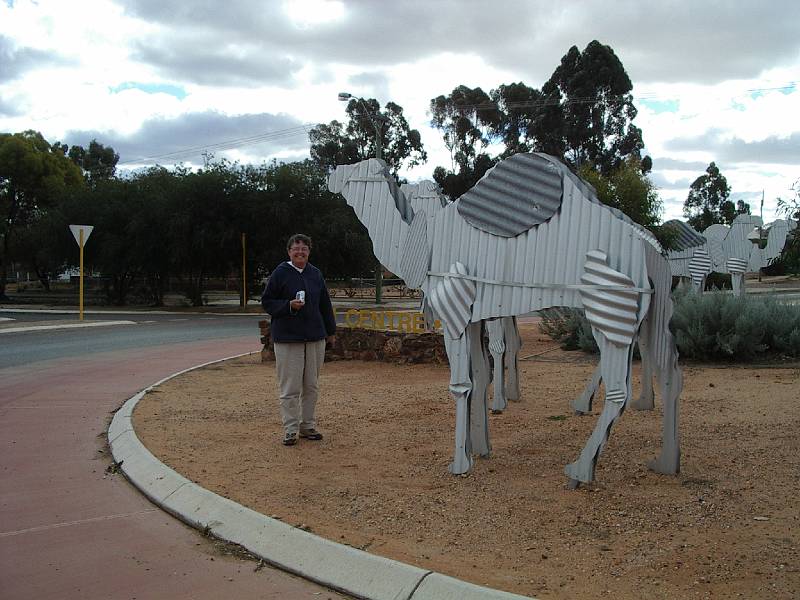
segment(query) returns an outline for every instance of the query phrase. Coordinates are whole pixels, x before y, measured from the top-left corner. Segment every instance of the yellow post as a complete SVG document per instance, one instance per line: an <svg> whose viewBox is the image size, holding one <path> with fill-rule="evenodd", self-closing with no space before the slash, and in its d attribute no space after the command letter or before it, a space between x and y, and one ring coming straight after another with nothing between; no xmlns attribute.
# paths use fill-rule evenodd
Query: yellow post
<svg viewBox="0 0 800 600"><path fill-rule="evenodd" d="M243 289L242 306L246 312L247 304L247 295L246 272L246 234L242 232L241 236L242 246L242 283Z"/></svg>
<svg viewBox="0 0 800 600"><path fill-rule="evenodd" d="M79 234L79 320L83 322L84 302L84 291L83 268L84 246L84 231L81 227Z"/></svg>

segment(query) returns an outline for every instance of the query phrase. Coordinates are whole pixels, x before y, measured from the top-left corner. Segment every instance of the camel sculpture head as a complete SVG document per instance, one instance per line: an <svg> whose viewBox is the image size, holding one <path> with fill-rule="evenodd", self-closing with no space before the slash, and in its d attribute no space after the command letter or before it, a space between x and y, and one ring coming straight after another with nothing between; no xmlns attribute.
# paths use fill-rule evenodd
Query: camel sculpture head
<svg viewBox="0 0 800 600"><path fill-rule="evenodd" d="M395 206L401 217L409 225L413 219L413 210L410 202L403 193L383 160L372 158L351 165L338 165L327 181L329 190L334 193L343 194L355 211L359 219L363 221L361 212L363 207L351 201L351 196L343 193L347 185L353 183L388 183L390 193L394 201Z"/></svg>

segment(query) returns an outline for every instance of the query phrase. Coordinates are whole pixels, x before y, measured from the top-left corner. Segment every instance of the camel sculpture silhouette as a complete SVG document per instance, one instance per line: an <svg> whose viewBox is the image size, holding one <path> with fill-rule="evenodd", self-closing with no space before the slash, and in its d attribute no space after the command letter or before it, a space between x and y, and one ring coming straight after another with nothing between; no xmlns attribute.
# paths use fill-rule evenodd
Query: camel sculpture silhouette
<svg viewBox="0 0 800 600"><path fill-rule="evenodd" d="M701 235L686 223L678 220L667 221L664 226L674 231L677 239L667 256L674 276L691 279L693 287L699 294L703 292L707 276L713 272L731 275L732 292L738 296L745 293L745 273L757 272L771 264L781 254L794 224L790 221L778 219L763 227L761 217L747 214L739 214L730 226L719 224L710 225Z"/></svg>
<svg viewBox="0 0 800 600"><path fill-rule="evenodd" d="M679 471L678 403L682 385L675 344L668 327L672 313L670 268L653 236L618 212L601 204L588 186L555 158L541 154L517 154L499 163L467 193L429 218L423 210L416 211L381 160L371 159L352 165L339 165L329 179L329 190L342 194L369 232L377 258L388 268L424 293L423 306L441 319L450 367L450 393L456 403L455 450L449 469L454 474L466 473L472 466L473 439L484 434L488 441L488 423L471 423L472 378L484 322L497 318L514 317L552 306L583 307L601 352L600 373L605 384L605 403L594 430L577 459L564 468L572 487L593 480L597 461L614 424L630 400L632 347L637 338L652 360L664 405L661 452L649 466L657 472L674 474Z"/></svg>

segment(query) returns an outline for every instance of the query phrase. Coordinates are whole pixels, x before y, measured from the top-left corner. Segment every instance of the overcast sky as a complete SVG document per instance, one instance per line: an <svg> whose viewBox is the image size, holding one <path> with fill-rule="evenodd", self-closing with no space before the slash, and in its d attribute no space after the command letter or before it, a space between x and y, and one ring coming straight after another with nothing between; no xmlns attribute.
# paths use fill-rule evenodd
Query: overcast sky
<svg viewBox="0 0 800 600"><path fill-rule="evenodd" d="M538 89L548 79L572 44L583 50L593 38L612 47L633 81L638 124L654 163L653 178L665 203L664 219L679 217L691 183L714 160L731 185L733 199L745 199L757 215L763 189L765 221L774 219L775 198L793 196L790 187L800 176L800 3L795 0L737 1L663 0L581 1L375 0L71 0L0 0L0 131L39 130L49 140L85 145L93 138L119 151L122 165L201 163L203 150L244 162L301 159L308 156L308 125L344 118L344 104L337 101L338 91L400 103L412 127L419 129L430 158L427 164L404 174L411 180L430 178L434 167L451 165L439 133L429 128L429 100L462 84L489 90L518 80Z"/></svg>

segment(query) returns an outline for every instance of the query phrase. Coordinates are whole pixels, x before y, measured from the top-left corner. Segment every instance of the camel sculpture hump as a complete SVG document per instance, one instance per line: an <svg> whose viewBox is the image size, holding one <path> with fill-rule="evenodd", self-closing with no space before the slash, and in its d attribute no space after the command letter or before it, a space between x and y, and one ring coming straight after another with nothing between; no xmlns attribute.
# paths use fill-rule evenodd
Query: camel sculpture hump
<svg viewBox="0 0 800 600"><path fill-rule="evenodd" d="M548 160L535 154L517 154L499 163L471 189L461 196L458 202L458 213L471 225L486 232L503 237L514 237L550 219L562 204L562 177L558 169Z"/></svg>

